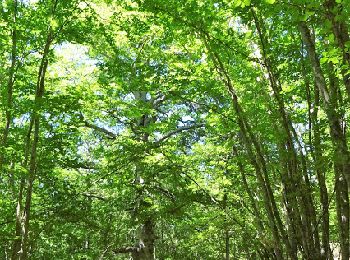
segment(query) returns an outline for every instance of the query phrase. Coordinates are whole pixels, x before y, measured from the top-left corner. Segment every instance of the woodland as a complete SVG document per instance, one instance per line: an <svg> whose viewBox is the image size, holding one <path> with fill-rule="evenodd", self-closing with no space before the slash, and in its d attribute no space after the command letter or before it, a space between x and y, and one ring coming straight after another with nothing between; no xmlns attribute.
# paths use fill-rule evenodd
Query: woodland
<svg viewBox="0 0 350 260"><path fill-rule="evenodd" d="M350 0L46 0L1 0L0 8L0 259L8 260L123 259L142 260L291 259L321 260L332 259L350 260L349 190L350 186L349 120L350 112Z"/></svg>

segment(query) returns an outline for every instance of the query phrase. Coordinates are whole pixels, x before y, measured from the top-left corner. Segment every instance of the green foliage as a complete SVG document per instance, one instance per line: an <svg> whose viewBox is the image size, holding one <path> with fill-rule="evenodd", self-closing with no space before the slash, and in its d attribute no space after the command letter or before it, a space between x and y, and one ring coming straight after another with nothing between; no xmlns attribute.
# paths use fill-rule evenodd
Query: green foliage
<svg viewBox="0 0 350 260"><path fill-rule="evenodd" d="M329 242L338 244L341 225L338 219L336 197L332 192L335 188L337 146L331 126L340 121L344 134L343 145L348 146L346 128L349 111L347 82L349 41L341 42L334 28L346 28L349 7L345 1L335 1L335 8L325 15L321 1L284 1L266 0L206 1L202 0L180 1L141 0L135 1L3 1L0 5L0 72L1 99L0 104L1 153L0 162L0 259L12 259L16 241L26 244L29 259L127 259L116 250L137 244L147 220L154 224L155 259L220 259L225 257L225 239L229 239L230 259L275 259L279 242L283 260L289 256L288 246L283 241L283 231L295 243L297 254L307 259L302 233L308 225L303 205L310 202L314 218L319 221L314 237L329 233ZM336 115L340 120L330 121L327 103L318 89L318 83L310 54L300 34L300 26L303 22L313 28L311 37L314 41L316 56ZM330 228L325 228L322 181L327 191ZM28 228L28 241L24 242L25 232L16 230L16 223ZM277 216L285 231L277 227L278 240L272 222L278 225ZM43 97L39 97L40 80L44 83ZM272 218L269 210L274 206L271 197L275 204ZM343 23L344 27L334 25L335 21ZM41 71L48 62L47 72ZM329 19L333 12L336 20ZM24 213L30 208L29 217ZM270 187L270 193L263 192Z"/></svg>

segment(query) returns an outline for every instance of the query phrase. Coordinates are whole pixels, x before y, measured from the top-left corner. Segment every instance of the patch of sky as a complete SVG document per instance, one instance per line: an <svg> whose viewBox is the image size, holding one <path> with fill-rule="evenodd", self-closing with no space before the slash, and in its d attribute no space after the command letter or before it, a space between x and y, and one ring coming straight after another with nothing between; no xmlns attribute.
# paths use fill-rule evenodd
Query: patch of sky
<svg viewBox="0 0 350 260"><path fill-rule="evenodd" d="M21 0L20 2L26 5L31 5L35 4L39 2L39 0Z"/></svg>
<svg viewBox="0 0 350 260"><path fill-rule="evenodd" d="M239 17L230 17L228 20L228 27L235 31L239 33L247 33L248 31L248 27L244 24L242 23L242 19Z"/></svg>
<svg viewBox="0 0 350 260"><path fill-rule="evenodd" d="M307 154L306 153L308 149L307 145L304 141L303 138L303 134L307 132L309 127L308 126L307 124L301 123L293 123L293 127L295 130L297 136L296 137L297 139L294 144L295 146L299 146L299 143L301 147L300 147L303 153L303 154Z"/></svg>
<svg viewBox="0 0 350 260"><path fill-rule="evenodd" d="M71 62L79 66L89 66L96 67L96 66L99 61L98 59L93 59L90 57L88 55L89 48L86 46L78 44L73 44L68 42L64 42L54 46L54 49L57 55L58 55L65 58L66 60Z"/></svg>
<svg viewBox="0 0 350 260"><path fill-rule="evenodd" d="M180 127L184 127L182 126L188 125L186 124L194 121L194 120L191 116L187 115L181 117L181 121L179 121L178 126Z"/></svg>
<svg viewBox="0 0 350 260"><path fill-rule="evenodd" d="M29 123L30 117L30 113L26 113L22 115L18 118L14 118L13 123L15 127L23 127L28 121Z"/></svg>

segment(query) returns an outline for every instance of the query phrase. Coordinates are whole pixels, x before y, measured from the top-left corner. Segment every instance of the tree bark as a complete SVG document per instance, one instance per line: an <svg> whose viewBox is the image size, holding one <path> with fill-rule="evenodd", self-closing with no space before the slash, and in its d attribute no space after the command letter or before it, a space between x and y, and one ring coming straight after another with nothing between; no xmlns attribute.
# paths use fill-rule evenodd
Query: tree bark
<svg viewBox="0 0 350 260"><path fill-rule="evenodd" d="M153 220L149 219L147 220L146 220L142 226L141 231L141 232L138 244L138 249L133 251L131 255L132 255L133 260L154 260L154 253L155 246L154 244L155 240L154 229L154 225Z"/></svg>

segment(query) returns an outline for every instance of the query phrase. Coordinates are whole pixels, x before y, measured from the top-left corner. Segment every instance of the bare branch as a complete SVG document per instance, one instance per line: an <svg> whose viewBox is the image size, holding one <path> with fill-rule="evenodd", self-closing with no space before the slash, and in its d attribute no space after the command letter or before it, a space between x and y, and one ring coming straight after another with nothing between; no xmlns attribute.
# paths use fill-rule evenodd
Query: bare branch
<svg viewBox="0 0 350 260"><path fill-rule="evenodd" d="M139 250L139 247L121 247L123 248L114 249L113 251L115 254L126 253L131 253L136 251Z"/></svg>
<svg viewBox="0 0 350 260"><path fill-rule="evenodd" d="M173 136L174 135L183 131L190 130L203 127L206 126L202 123L203 124L197 124L186 126L180 127L176 129L175 130L168 133L156 141L155 143L158 144Z"/></svg>
<svg viewBox="0 0 350 260"><path fill-rule="evenodd" d="M80 113L79 117L82 122L83 124L84 122L84 126L90 128L99 132L105 134L105 136L109 139L116 139L117 136L118 135L104 128L89 122L87 120L86 121L84 116L80 111Z"/></svg>
<svg viewBox="0 0 350 260"><path fill-rule="evenodd" d="M84 121L84 125L89 128L93 129L97 131L105 134L108 139L116 139L117 135L114 133L104 128L88 122L89 121Z"/></svg>
<svg viewBox="0 0 350 260"><path fill-rule="evenodd" d="M81 193L82 196L89 198L93 198L98 199L104 201L108 200L104 197L96 194L85 193Z"/></svg>

